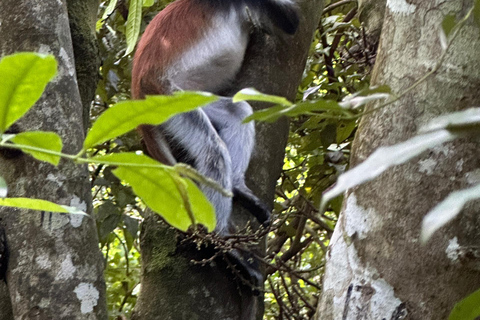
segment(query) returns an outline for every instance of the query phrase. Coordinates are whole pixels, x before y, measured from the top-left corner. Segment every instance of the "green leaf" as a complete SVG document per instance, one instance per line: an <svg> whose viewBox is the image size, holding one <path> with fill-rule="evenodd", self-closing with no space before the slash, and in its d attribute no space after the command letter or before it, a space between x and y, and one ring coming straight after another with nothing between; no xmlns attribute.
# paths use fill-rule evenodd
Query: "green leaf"
<svg viewBox="0 0 480 320"><path fill-rule="evenodd" d="M104 14L102 16L102 20L106 19L108 16L112 14L117 4L118 0L110 0L108 5L105 10Z"/></svg>
<svg viewBox="0 0 480 320"><path fill-rule="evenodd" d="M448 319L451 320L473 320L477 319L480 315L480 289L479 289L468 296L456 304L453 309Z"/></svg>
<svg viewBox="0 0 480 320"><path fill-rule="evenodd" d="M60 156L48 153L47 151L51 151L59 154L62 150L62 146L63 146L61 138L54 132L48 132L34 131L32 132L23 132L15 135L11 140L13 142L18 145L23 146L32 147L35 149L45 149L45 151L40 150L35 150L28 148L22 148L22 151L32 155L35 158L39 160L48 162L56 166L60 160Z"/></svg>
<svg viewBox="0 0 480 320"><path fill-rule="evenodd" d="M3 198L7 196L8 190L7 184L3 177L0 176L0 198Z"/></svg>
<svg viewBox="0 0 480 320"><path fill-rule="evenodd" d="M112 14L115 9L117 5L118 0L110 0L101 18L102 19L97 20L96 27L96 31L98 32L102 27L106 19Z"/></svg>
<svg viewBox="0 0 480 320"><path fill-rule="evenodd" d="M174 172L173 167L165 165L145 155L131 152L126 152L122 153L115 153L91 158L94 162L98 163L102 163L115 166L123 166L142 167L146 167L165 170Z"/></svg>
<svg viewBox="0 0 480 320"><path fill-rule="evenodd" d="M54 212L75 214L88 215L82 211L74 207L67 206L63 205L59 205L52 202L40 199L20 198L0 198L0 206L13 207L27 209L42 211L50 212Z"/></svg>
<svg viewBox="0 0 480 320"><path fill-rule="evenodd" d="M350 113L339 105L338 102L330 100L319 100L315 101L307 101L292 105L288 107L278 106L257 111L252 115L246 118L245 122L252 120L256 120L269 122L273 122L277 120L283 116L288 116L293 117L304 114L310 114L315 111L332 111L337 112L343 114L350 115Z"/></svg>
<svg viewBox="0 0 480 320"><path fill-rule="evenodd" d="M172 167L164 166L152 159L146 156L133 153L123 153L93 158L100 161L105 160L111 162L124 163L112 172L119 178L130 184L134 191L145 203L149 207L155 212L161 215L168 223L182 231L186 231L192 222L186 208L186 204L180 193L178 182L183 183L186 189L189 204L190 204L196 223L200 223L206 226L209 230L213 230L216 224L215 215L213 207L198 188L191 180L180 177ZM143 164L143 167L134 166L131 164ZM156 168L152 166L161 166Z"/></svg>
<svg viewBox="0 0 480 320"><path fill-rule="evenodd" d="M144 0L143 3L143 7L150 7L154 4L154 0Z"/></svg>
<svg viewBox="0 0 480 320"><path fill-rule="evenodd" d="M0 60L0 132L3 132L27 112L41 96L48 82L56 75L57 63L53 56L34 53L19 53L13 55L7 56Z"/></svg>
<svg viewBox="0 0 480 320"><path fill-rule="evenodd" d="M189 111L206 104L218 100L216 96L207 93L183 92L178 92L171 96L149 96L144 100L139 100L125 101L118 103L107 110L98 118L88 133L84 143L84 150L128 132L132 130L141 124L147 124L158 125L178 113Z"/></svg>
<svg viewBox="0 0 480 320"><path fill-rule="evenodd" d="M127 47L125 55L129 54L133 51L135 47L140 33L140 29L142 20L142 14L143 0L130 0L128 19L127 20L126 33Z"/></svg>
<svg viewBox="0 0 480 320"><path fill-rule="evenodd" d="M127 215L124 215L123 217L123 221L125 226L125 230L131 235L133 239L136 239L138 234L139 226L139 220L134 218Z"/></svg>
<svg viewBox="0 0 480 320"><path fill-rule="evenodd" d="M99 238L102 243L106 242L110 233L117 227L122 218L121 210L112 203L110 202L106 202L99 206L96 211L97 213L97 226Z"/></svg>
<svg viewBox="0 0 480 320"><path fill-rule="evenodd" d="M290 106L293 104L284 97L264 94L252 88L248 88L242 90L235 94L233 98L233 102L246 101L255 101L270 102L274 104L279 104L285 106Z"/></svg>
<svg viewBox="0 0 480 320"><path fill-rule="evenodd" d="M320 206L322 210L329 201L346 191L348 189L362 184L375 178L384 172L390 167L404 163L428 149L442 143L455 139L457 135L445 130L438 131L416 136L404 142L388 147L380 147L375 151L361 164L339 176L339 177L334 187L327 191L324 195Z"/></svg>
<svg viewBox="0 0 480 320"><path fill-rule="evenodd" d="M451 15L451 14L445 17L442 22L442 28L448 39L448 37L453 29L456 25L456 19L455 15Z"/></svg>
<svg viewBox="0 0 480 320"><path fill-rule="evenodd" d="M480 27L480 0L475 0L474 5L473 12L474 20L477 25L477 27Z"/></svg>
<svg viewBox="0 0 480 320"><path fill-rule="evenodd" d="M280 105L281 106L276 106L256 111L245 119L244 122L252 121L252 120L268 122L274 122L284 115L282 113L285 109L285 107Z"/></svg>
<svg viewBox="0 0 480 320"><path fill-rule="evenodd" d="M461 211L467 202L475 200L480 198L480 184L473 187L466 189L452 192L441 202L434 207L424 218L422 222L421 240L423 243L427 242L433 233L456 217Z"/></svg>

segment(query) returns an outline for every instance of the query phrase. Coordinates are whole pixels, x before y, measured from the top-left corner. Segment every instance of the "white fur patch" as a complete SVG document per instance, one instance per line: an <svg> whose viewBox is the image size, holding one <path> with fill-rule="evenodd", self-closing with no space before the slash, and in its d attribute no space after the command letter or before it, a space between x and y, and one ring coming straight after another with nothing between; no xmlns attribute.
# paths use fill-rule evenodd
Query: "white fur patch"
<svg viewBox="0 0 480 320"><path fill-rule="evenodd" d="M232 9L227 15L218 15L213 18L212 25L209 29L204 32L203 38L185 52L167 71L167 76L174 89L193 90L201 90L215 92L221 89L233 79L242 65L243 60L248 41L248 32L242 28L242 23L243 17L239 16L236 11Z"/></svg>

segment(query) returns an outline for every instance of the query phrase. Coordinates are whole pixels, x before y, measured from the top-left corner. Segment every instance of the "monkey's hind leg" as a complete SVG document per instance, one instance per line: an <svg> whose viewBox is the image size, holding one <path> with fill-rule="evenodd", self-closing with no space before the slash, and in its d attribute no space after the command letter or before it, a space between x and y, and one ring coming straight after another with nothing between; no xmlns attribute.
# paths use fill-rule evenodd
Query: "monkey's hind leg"
<svg viewBox="0 0 480 320"><path fill-rule="evenodd" d="M251 106L246 102L233 103L230 98L222 98L222 99L205 107L204 110L221 138L225 143L229 153L232 162L233 188L234 198L244 207L255 216L260 223L265 224L269 224L270 211L266 205L257 197L253 193L245 184L245 173L248 167L254 146L255 138L255 130L253 122L243 123L244 119L253 113Z"/></svg>
<svg viewBox="0 0 480 320"><path fill-rule="evenodd" d="M177 115L160 126L173 150L182 150L183 156L181 160L190 164L202 174L218 182L226 191L232 191L232 166L230 156L227 148L203 110L199 109L190 112ZM227 234L232 205L232 199L224 196L217 191L203 185L199 185L202 190L215 207L217 222L216 231L221 234Z"/></svg>

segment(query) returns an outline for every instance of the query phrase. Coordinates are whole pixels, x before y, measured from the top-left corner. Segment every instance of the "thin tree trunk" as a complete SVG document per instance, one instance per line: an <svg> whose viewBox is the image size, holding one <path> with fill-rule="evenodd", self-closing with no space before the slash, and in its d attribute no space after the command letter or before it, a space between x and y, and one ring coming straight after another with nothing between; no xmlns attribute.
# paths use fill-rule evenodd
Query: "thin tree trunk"
<svg viewBox="0 0 480 320"><path fill-rule="evenodd" d="M191 264L193 252L178 252L174 232L158 224L156 217L148 217L143 224L141 240L143 274L141 290L133 319L145 320L158 319L160 314L164 320L177 319L248 319L261 318L263 313L263 299L254 297L250 288L239 288L238 284L233 278L232 271L223 263L203 266ZM294 100L297 86L302 74L313 33L318 23L323 5L323 0L311 0L302 2L302 16L300 29L295 36L278 39L268 36L255 38L247 53L246 60L235 87L236 90L247 87L254 87L261 91L285 96ZM257 124L256 149L247 176L247 183L255 193L268 203L272 203L276 182L283 164L284 150L288 135L288 121L284 119L274 124ZM248 214L236 207L233 212L240 224L251 217Z"/></svg>
<svg viewBox="0 0 480 320"><path fill-rule="evenodd" d="M349 191L346 196L343 209L331 242L324 282L324 288L315 319L416 319L429 320L446 319L454 304L480 287L480 276L478 244L480 240L480 202L470 203L459 217L435 234L425 246L419 243L420 224L424 215L451 192L478 183L480 143L476 138L458 140L432 149L406 164L391 169L373 181ZM479 29L471 18L455 40L440 70L393 105L364 116L359 127L352 154L352 167L361 162L378 147L401 142L416 134L417 129L439 115L480 105L478 90L480 86L480 46ZM464 16L474 1L389 0L373 77L373 84L388 84L394 93L400 93L435 67L442 53L439 36L443 19L447 14L455 14L458 20Z"/></svg>
<svg viewBox="0 0 480 320"><path fill-rule="evenodd" d="M0 208L1 227L5 229L10 256L7 274L7 281L15 319L106 319L105 284L103 278L103 258L99 250L95 224L92 218L47 212L40 212L6 208ZM64 152L74 154L80 150L84 136L83 110L77 84L67 9L65 1L26 0L14 1L0 1L0 52L2 56L19 51L33 51L55 55L59 64L57 77L47 87L45 94L18 124L18 131L37 130L49 130L60 134L64 142ZM19 196L44 199L76 207L87 212L91 212L91 199L87 168L62 160L58 167L37 161L26 154L12 159L1 159L0 175L4 177L9 187L9 196Z"/></svg>
<svg viewBox="0 0 480 320"><path fill-rule="evenodd" d="M85 131L90 123L90 110L91 104L94 98L99 78L100 56L95 32L99 2L99 0L67 0L69 22L74 54L76 75L80 95L83 107L83 120Z"/></svg>

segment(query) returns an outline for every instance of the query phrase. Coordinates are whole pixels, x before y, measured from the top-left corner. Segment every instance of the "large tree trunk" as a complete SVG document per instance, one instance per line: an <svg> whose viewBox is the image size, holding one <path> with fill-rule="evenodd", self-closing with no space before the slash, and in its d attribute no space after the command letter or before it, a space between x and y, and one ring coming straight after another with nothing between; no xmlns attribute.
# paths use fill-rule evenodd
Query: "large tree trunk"
<svg viewBox="0 0 480 320"><path fill-rule="evenodd" d="M477 138L459 140L437 147L407 163L391 169L373 181L349 191L346 196L343 209L332 239L325 273L323 293L315 319L446 319L456 302L480 287L480 271L478 259L478 244L480 240L480 205L478 201L469 205L457 219L441 230L424 246L419 243L420 226L423 217L433 206L454 190L478 183L480 143ZM480 105L478 90L480 86L480 41L478 28L471 20L460 33L440 70L394 104L364 117L361 122L353 148L352 167L362 161L378 147L398 143L414 135L419 127L438 115ZM474 1L389 0L373 80L374 84L389 84L395 93L400 93L433 68L442 53L439 35L444 16L454 13L459 19L465 15Z"/></svg>
<svg viewBox="0 0 480 320"><path fill-rule="evenodd" d="M263 300L254 298L249 288L239 289L238 284L232 277L232 272L223 264L201 266L192 264L192 252L177 251L175 234L158 223L156 217L148 217L143 224L141 240L143 274L141 292L136 306L134 319L144 320L157 319L161 314L163 319L251 319L261 316L263 309ZM293 99L303 70L313 33L318 23L323 5L323 0L309 0L302 3L302 18L300 29L294 37L277 38L263 35L255 38L247 53L246 61L236 86L237 90L247 87L254 87L264 92L281 95ZM288 121L285 119L270 125L263 124L257 125L256 150L247 177L247 184L267 203L272 203L276 182L283 164L284 150L288 135ZM248 215L235 207L234 214L240 221L244 221Z"/></svg>
<svg viewBox="0 0 480 320"><path fill-rule="evenodd" d="M106 319L105 285L103 278L103 258L99 250L94 219L79 216L5 208L0 208L1 228L5 229L10 256L7 274L7 280L13 315L17 319ZM77 83L67 9L65 1L23 0L19 1L0 1L0 51L2 56L19 51L33 51L55 55L59 63L58 75L47 87L45 94L19 123L17 128L21 131L34 130L56 131L64 141L64 152L74 154L80 150L84 136L84 121L81 101ZM6 180L9 187L9 196L20 196L44 199L76 207L87 212L91 212L91 198L87 167L62 160L58 167L37 161L25 154L13 159L1 159L0 173Z"/></svg>

